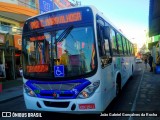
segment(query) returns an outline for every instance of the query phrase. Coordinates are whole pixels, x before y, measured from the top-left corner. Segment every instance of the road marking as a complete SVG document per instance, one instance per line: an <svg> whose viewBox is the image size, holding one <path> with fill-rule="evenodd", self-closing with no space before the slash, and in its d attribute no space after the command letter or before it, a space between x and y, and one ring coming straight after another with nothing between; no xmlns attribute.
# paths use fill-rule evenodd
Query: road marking
<svg viewBox="0 0 160 120"><path fill-rule="evenodd" d="M139 93L141 85L143 79L144 73L144 68L143 71L140 82L138 88L137 93L136 91L136 96L133 103L131 110L131 112L134 112L136 107L137 100ZM133 117L131 115L128 120L133 120Z"/></svg>

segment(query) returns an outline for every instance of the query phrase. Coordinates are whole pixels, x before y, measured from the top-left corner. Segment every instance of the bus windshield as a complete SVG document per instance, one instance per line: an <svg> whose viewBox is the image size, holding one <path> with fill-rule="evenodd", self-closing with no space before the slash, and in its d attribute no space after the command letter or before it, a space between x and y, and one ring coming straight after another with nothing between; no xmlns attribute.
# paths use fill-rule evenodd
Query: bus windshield
<svg viewBox="0 0 160 120"><path fill-rule="evenodd" d="M58 77L62 77L62 76L57 76L55 72L56 72L54 68L56 66L63 66L64 71L60 71L63 72L63 77L72 77L84 75L91 72L95 69L96 65L96 55L95 48L94 33L93 26L82 26L76 27L70 26L64 29L56 30L49 32L33 32L32 34L24 36L23 39L24 67L24 74L33 78L49 78L53 79Z"/></svg>

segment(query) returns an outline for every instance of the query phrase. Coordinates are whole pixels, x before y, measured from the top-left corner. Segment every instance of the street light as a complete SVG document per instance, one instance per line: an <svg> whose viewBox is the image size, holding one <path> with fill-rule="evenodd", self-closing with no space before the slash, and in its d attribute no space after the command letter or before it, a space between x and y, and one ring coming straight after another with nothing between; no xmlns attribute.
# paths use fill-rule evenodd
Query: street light
<svg viewBox="0 0 160 120"><path fill-rule="evenodd" d="M69 0L70 3L74 6L81 6L81 2L76 0Z"/></svg>

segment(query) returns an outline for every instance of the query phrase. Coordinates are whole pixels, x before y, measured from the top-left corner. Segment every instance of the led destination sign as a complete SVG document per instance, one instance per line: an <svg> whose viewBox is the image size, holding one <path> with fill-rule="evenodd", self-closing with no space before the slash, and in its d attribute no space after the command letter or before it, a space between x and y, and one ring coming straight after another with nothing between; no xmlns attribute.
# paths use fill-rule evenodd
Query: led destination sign
<svg viewBox="0 0 160 120"><path fill-rule="evenodd" d="M42 36L30 37L30 41L35 42L33 41L40 40L38 41L44 40L50 38L50 36L48 35L43 36L45 35L40 35Z"/></svg>
<svg viewBox="0 0 160 120"><path fill-rule="evenodd" d="M82 17L81 12L74 12L72 13L65 14L63 15L55 16L51 16L51 17L38 20L37 19L29 23L30 29L34 30L35 29L43 28L44 27L56 25L61 24L73 22L80 21L82 20Z"/></svg>

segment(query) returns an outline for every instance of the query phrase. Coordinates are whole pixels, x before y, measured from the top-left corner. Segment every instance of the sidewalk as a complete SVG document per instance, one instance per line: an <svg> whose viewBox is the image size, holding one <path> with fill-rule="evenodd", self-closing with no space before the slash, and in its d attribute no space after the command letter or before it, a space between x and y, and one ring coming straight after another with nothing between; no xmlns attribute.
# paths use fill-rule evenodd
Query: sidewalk
<svg viewBox="0 0 160 120"><path fill-rule="evenodd" d="M150 68L149 65L147 69L144 68L144 73L140 82L140 84L137 94L138 92L137 97L135 111L145 111L156 112L160 112L160 74L156 74L153 72L149 72L150 70Z"/></svg>
<svg viewBox="0 0 160 120"><path fill-rule="evenodd" d="M16 98L22 96L23 90L22 91L23 83L22 78L19 78L15 80L9 80L2 83L2 92L0 92L0 103L2 103Z"/></svg>

